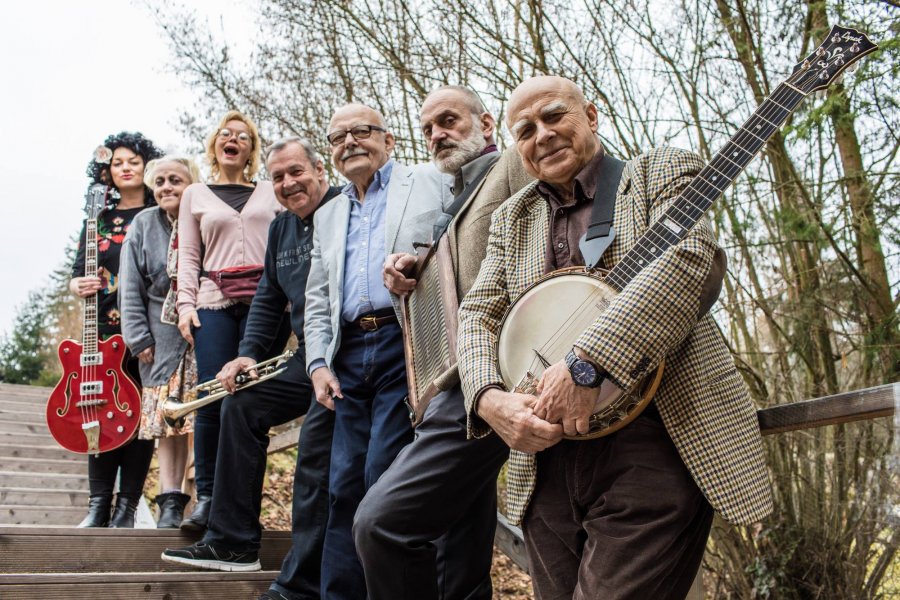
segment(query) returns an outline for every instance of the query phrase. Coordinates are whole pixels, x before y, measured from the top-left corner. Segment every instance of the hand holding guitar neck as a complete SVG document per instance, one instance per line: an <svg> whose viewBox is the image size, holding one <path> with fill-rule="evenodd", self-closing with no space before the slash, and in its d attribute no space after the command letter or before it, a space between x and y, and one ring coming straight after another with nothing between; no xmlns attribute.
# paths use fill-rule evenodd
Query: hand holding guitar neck
<svg viewBox="0 0 900 600"><path fill-rule="evenodd" d="M70 281L69 286L70 292L81 298L87 298L99 292L102 288L102 280L96 276L75 277Z"/></svg>

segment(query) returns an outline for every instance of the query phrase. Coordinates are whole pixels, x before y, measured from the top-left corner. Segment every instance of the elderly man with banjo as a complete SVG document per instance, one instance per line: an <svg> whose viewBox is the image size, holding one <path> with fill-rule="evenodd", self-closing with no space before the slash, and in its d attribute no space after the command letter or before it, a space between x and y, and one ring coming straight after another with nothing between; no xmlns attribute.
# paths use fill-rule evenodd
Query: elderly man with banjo
<svg viewBox="0 0 900 600"><path fill-rule="evenodd" d="M508 481L510 519L523 525L535 591L540 598L619 598L684 597L701 562L714 510L732 522L751 523L770 513L772 502L757 421L746 388L708 311L719 293L725 260L700 210L694 227L665 220L679 196L703 166L698 157L682 150L654 149L624 164L605 152L597 136L598 112L574 83L564 78L543 76L523 81L509 98L508 123L527 170L538 179L494 212L487 254L476 281L459 308L458 358L471 438L496 433L512 448ZM681 239L642 238L660 218L671 228L684 228ZM584 266L612 269L604 280ZM644 252L629 264L635 248ZM665 377L659 374L665 357Z"/></svg>
<svg viewBox="0 0 900 600"><path fill-rule="evenodd" d="M261 534L259 521L269 428L307 414L300 435L293 494L292 549L283 562L281 573L263 597L277 599L297 596L318 597L323 543L328 512L328 473L334 413L313 400L313 391L305 367L304 312L313 238L313 214L319 207L340 194L340 187L329 187L322 157L308 140L294 137L274 142L267 151L266 162L278 201L287 209L271 223L265 258L264 274L252 303L238 358L226 364L217 376L218 384L231 394L223 399L221 435L209 529L202 540L188 547L163 552L163 560L202 568L229 571L259 570L258 552ZM292 329L298 337L299 347L277 376L236 392L236 378L243 373L255 380L258 357L264 356L289 305Z"/></svg>

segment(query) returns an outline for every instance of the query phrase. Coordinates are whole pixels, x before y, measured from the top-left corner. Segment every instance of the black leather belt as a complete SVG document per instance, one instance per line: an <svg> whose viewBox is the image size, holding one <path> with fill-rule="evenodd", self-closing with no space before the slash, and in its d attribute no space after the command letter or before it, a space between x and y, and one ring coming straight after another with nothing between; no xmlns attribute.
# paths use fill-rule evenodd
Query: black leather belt
<svg viewBox="0 0 900 600"><path fill-rule="evenodd" d="M366 332L373 332L384 326L399 322L393 309L387 309L379 311L362 316L351 322L345 322L345 327L349 326L356 327Z"/></svg>

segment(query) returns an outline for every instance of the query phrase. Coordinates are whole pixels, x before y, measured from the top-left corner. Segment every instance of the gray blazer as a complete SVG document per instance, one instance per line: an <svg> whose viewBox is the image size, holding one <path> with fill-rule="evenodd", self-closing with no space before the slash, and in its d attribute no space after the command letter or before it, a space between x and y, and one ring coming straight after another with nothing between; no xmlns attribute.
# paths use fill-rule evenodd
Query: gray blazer
<svg viewBox="0 0 900 600"><path fill-rule="evenodd" d="M307 369L316 359L324 359L329 369L340 344L343 281L347 231L350 213L350 199L342 194L326 204L314 213L314 239L309 276L307 282L304 333ZM385 255L400 252L415 253L413 242L430 242L433 224L441 213L442 204L450 193L451 180L441 175L431 162L411 167L395 162L388 186L385 222ZM393 297L395 311L399 312L399 302Z"/></svg>

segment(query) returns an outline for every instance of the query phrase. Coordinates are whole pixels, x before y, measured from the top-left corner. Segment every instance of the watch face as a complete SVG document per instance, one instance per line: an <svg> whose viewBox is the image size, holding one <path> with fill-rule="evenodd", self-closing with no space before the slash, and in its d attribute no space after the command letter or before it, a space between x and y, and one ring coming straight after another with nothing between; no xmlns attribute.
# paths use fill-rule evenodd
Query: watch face
<svg viewBox="0 0 900 600"><path fill-rule="evenodd" d="M571 371L573 379L577 384L584 386L588 386L594 383L597 373L595 367L591 364L585 361L578 360L573 365Z"/></svg>

